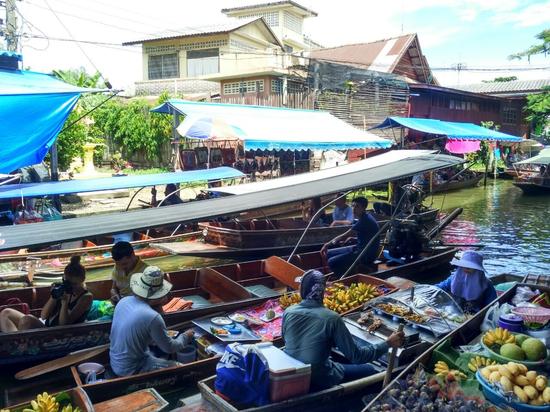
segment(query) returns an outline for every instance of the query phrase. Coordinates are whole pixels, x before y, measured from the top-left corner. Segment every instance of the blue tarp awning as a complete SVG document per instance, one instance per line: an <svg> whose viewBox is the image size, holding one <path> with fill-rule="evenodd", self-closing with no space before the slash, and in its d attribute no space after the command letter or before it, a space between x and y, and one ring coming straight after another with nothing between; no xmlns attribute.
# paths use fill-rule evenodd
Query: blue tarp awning
<svg viewBox="0 0 550 412"><path fill-rule="evenodd" d="M63 82L50 75L28 71L10 70L0 70L0 148L0 173L8 173L22 167L39 163L43 160L61 130L66 119L77 102L81 93L99 91L94 89L79 88Z"/></svg>
<svg viewBox="0 0 550 412"><path fill-rule="evenodd" d="M178 129L180 135L192 138L225 140L242 139L246 150L340 150L370 148L389 148L393 144L390 140L379 137L373 134L356 128L325 111L292 109L271 107L213 103L193 102L177 99L171 99L151 111L170 114L177 112L186 116Z"/></svg>
<svg viewBox="0 0 550 412"><path fill-rule="evenodd" d="M40 197L54 195L99 191L121 189L159 185L174 183L189 183L201 181L228 179L242 177L243 173L235 169L228 167L220 167L211 169L143 175L122 176L103 178L50 182L30 183L0 186L0 199L27 197Z"/></svg>
<svg viewBox="0 0 550 412"><path fill-rule="evenodd" d="M432 119L395 117L388 117L380 124L372 129L383 129L397 127L404 127L430 134L446 136L451 139L468 140L485 140L496 141L521 142L523 138L510 135L476 125L471 123L451 122Z"/></svg>

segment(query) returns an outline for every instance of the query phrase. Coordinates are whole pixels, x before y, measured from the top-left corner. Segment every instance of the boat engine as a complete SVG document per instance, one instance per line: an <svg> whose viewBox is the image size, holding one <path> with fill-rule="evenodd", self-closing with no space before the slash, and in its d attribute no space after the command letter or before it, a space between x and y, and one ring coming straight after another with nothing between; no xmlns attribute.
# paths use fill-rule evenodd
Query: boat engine
<svg viewBox="0 0 550 412"><path fill-rule="evenodd" d="M416 260L419 256L428 240L421 227L418 223L412 220L396 219L391 224L387 236L387 248L391 257L396 258L404 258L406 262Z"/></svg>

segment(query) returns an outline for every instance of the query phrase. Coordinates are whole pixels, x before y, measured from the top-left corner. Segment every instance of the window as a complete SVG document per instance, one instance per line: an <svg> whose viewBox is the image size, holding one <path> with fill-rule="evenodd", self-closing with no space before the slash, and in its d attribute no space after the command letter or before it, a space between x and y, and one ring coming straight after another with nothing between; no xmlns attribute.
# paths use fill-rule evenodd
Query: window
<svg viewBox="0 0 550 412"><path fill-rule="evenodd" d="M272 79L271 82L271 92L275 94L282 94L283 92L283 83L281 79Z"/></svg>
<svg viewBox="0 0 550 412"><path fill-rule="evenodd" d="M516 108L508 107L503 109L502 115L502 119L503 123L512 124L516 124L517 120L517 112Z"/></svg>
<svg viewBox="0 0 550 412"><path fill-rule="evenodd" d="M297 93L302 91L302 84L298 82L287 81L287 92L290 93Z"/></svg>
<svg viewBox="0 0 550 412"><path fill-rule="evenodd" d="M262 13L248 14L243 16L239 16L239 18L261 17L262 17L267 24L267 25L271 27L275 27L279 26L279 12L277 11L275 12L268 12Z"/></svg>
<svg viewBox="0 0 550 412"><path fill-rule="evenodd" d="M284 15L284 27L289 29L297 33L302 33L302 19L299 17L285 10Z"/></svg>
<svg viewBox="0 0 550 412"><path fill-rule="evenodd" d="M264 92L264 80L251 80L249 81L236 82L228 83L223 84L223 92L225 95L232 94L239 94L259 92Z"/></svg>
<svg viewBox="0 0 550 412"><path fill-rule="evenodd" d="M284 51L287 53L292 53L293 51L293 47L288 45L284 45Z"/></svg>
<svg viewBox="0 0 550 412"><path fill-rule="evenodd" d="M149 80L172 78L176 78L179 77L179 65L178 56L177 52L172 54L156 55L149 56L148 61L148 76Z"/></svg>
<svg viewBox="0 0 550 412"><path fill-rule="evenodd" d="M219 72L219 49L215 48L216 49L195 50L187 51L187 77L196 77Z"/></svg>

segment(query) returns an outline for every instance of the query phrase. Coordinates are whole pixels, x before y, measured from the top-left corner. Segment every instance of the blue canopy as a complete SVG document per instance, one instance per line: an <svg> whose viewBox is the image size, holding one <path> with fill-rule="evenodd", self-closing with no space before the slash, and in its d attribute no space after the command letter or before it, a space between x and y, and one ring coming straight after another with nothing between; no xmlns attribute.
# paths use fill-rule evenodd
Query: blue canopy
<svg viewBox="0 0 550 412"><path fill-rule="evenodd" d="M143 175L122 176L103 178L74 180L51 182L30 183L0 186L0 199L27 197L39 197L64 194L88 192L132 188L167 184L172 183L189 183L210 180L216 180L236 178L244 176L242 172L229 167L219 167L211 169Z"/></svg>
<svg viewBox="0 0 550 412"><path fill-rule="evenodd" d="M515 142L521 142L523 138L510 135L486 128L470 123L453 122L443 121L435 119L392 117L388 117L380 124L372 129L383 129L397 127L404 127L426 133L437 135L444 135L451 139L472 140L485 140Z"/></svg>
<svg viewBox="0 0 550 412"><path fill-rule="evenodd" d="M0 70L0 148L0 173L9 173L21 167L36 164L41 162L54 142L66 119L77 102L81 93L99 90L75 87L58 80L50 75L28 71L10 70Z"/></svg>
<svg viewBox="0 0 550 412"><path fill-rule="evenodd" d="M331 150L340 150L370 148L389 148L393 144L390 140L379 137L373 134L356 128L325 111L313 110L305 110L271 107L215 103L193 102L177 99L172 99L153 109L154 112L170 114L177 112L186 116L178 130L179 134L190 138L228 140L243 139L246 150Z"/></svg>

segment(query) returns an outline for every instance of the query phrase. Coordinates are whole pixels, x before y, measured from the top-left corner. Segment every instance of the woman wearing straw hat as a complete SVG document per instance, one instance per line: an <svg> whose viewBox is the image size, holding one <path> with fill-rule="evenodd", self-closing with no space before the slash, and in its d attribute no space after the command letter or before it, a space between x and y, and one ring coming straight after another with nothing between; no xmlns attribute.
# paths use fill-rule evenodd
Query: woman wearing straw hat
<svg viewBox="0 0 550 412"><path fill-rule="evenodd" d="M454 258L450 264L457 266L457 270L446 280L436 285L451 295L462 308L465 312L476 313L496 299L497 295L494 287L486 276L486 272L483 263L483 256L475 251L465 251L460 259Z"/></svg>
<svg viewBox="0 0 550 412"><path fill-rule="evenodd" d="M116 306L113 319L110 337L110 361L113 372L120 377L178 365L178 362L153 356L149 349L149 344L154 344L165 353L171 354L180 351L192 341L194 331L188 330L175 339L168 336L165 323L161 315L163 306L168 300L168 295L173 285L164 279L164 274L157 266L149 266L144 269L143 273L135 273L130 280L130 288L134 295L125 297Z"/></svg>

